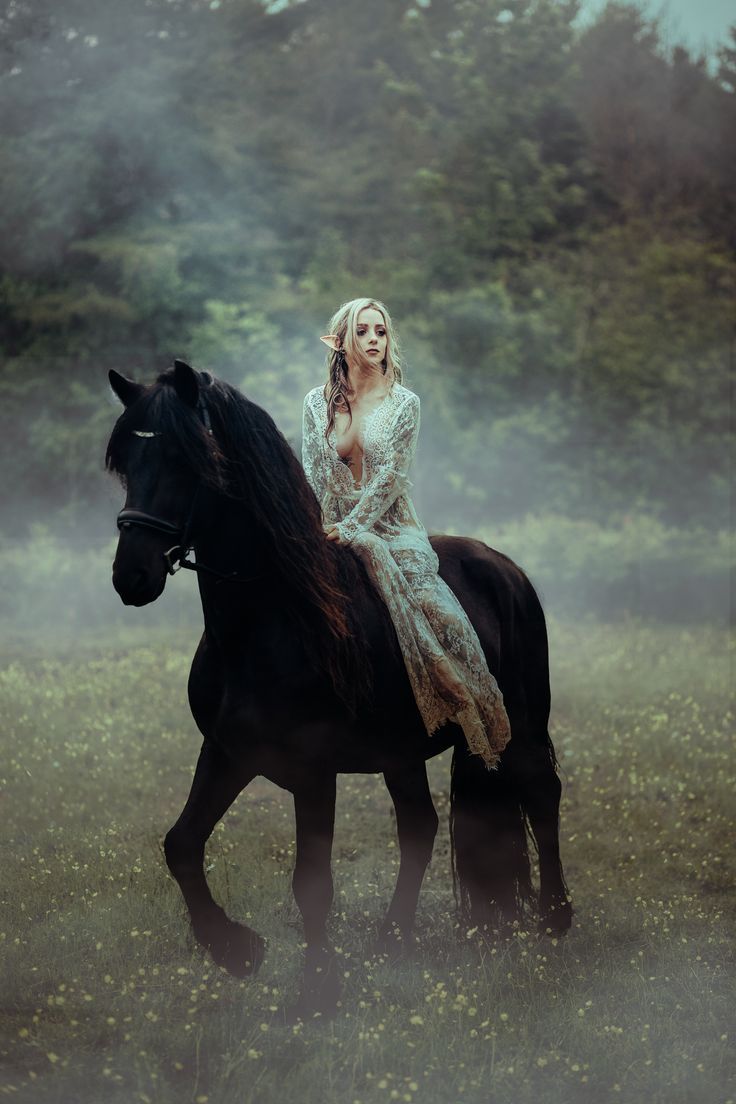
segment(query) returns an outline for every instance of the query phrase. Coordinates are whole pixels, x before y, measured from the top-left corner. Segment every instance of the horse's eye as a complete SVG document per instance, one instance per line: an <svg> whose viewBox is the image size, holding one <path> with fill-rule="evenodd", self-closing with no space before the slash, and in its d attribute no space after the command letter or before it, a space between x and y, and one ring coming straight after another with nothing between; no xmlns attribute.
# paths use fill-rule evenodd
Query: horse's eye
<svg viewBox="0 0 736 1104"><path fill-rule="evenodd" d="M152 438L156 437L161 436L161 433L156 431L138 430L133 430L132 434L140 438Z"/></svg>

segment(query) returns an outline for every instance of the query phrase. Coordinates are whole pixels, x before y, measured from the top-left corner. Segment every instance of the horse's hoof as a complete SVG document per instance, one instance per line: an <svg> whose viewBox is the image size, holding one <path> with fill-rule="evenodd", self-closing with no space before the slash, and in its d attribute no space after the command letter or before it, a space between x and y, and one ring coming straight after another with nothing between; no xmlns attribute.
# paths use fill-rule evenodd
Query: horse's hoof
<svg viewBox="0 0 736 1104"><path fill-rule="evenodd" d="M310 961L308 957L299 997L295 1004L287 1008L284 1013L286 1023L292 1024L298 1021L329 1020L336 1015L340 1006L341 988L336 965L331 958L319 956L315 961Z"/></svg>
<svg viewBox="0 0 736 1104"><path fill-rule="evenodd" d="M259 934L246 926L228 920L226 928L218 930L217 934L204 939L199 938L199 942L207 949L216 964L235 977L244 978L254 975L258 970L264 958L266 942Z"/></svg>
<svg viewBox="0 0 736 1104"><path fill-rule="evenodd" d="M538 926L539 935L557 938L565 935L570 929L572 924L573 909L570 900L563 900L549 905L542 910Z"/></svg>
<svg viewBox="0 0 736 1104"><path fill-rule="evenodd" d="M376 956L387 956L392 962L408 955L413 944L412 935L405 935L395 923L383 923L376 937L369 946L369 954Z"/></svg>

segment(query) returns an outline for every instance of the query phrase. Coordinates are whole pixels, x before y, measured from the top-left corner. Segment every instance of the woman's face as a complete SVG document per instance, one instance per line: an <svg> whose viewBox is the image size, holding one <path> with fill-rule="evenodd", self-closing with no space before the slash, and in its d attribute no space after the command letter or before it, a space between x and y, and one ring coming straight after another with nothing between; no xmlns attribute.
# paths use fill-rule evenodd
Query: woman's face
<svg viewBox="0 0 736 1104"><path fill-rule="evenodd" d="M379 365L385 360L387 346L387 339L385 322L382 314L374 308L369 307L361 310L357 317L356 328L356 338L358 346L367 359Z"/></svg>

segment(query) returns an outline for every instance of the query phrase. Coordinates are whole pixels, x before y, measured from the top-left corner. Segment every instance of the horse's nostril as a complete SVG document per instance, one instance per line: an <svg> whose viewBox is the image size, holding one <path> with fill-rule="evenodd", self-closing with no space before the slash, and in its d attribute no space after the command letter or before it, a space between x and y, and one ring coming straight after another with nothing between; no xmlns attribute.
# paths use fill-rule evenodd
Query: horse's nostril
<svg viewBox="0 0 736 1104"><path fill-rule="evenodd" d="M153 582L145 568L133 568L126 571L121 570L118 565L114 562L112 580L114 588L126 604L137 603L142 597L147 598L154 587Z"/></svg>

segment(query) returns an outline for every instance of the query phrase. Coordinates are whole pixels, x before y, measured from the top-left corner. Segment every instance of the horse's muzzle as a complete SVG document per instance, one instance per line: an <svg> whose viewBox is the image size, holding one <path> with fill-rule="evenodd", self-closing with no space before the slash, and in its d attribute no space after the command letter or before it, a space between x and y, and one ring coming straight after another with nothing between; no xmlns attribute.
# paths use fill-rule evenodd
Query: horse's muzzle
<svg viewBox="0 0 736 1104"><path fill-rule="evenodd" d="M113 562L112 579L113 586L125 605L139 607L149 604L156 600L164 590L167 574L165 570L160 569L155 573L151 572L139 567L132 570L120 570L117 559Z"/></svg>
<svg viewBox="0 0 736 1104"><path fill-rule="evenodd" d="M112 585L125 605L140 607L155 601L163 592L167 576L167 571L159 540L141 532L122 531L112 567Z"/></svg>

